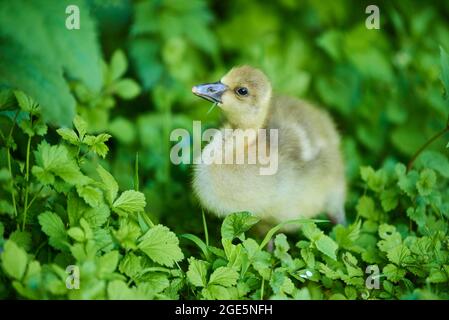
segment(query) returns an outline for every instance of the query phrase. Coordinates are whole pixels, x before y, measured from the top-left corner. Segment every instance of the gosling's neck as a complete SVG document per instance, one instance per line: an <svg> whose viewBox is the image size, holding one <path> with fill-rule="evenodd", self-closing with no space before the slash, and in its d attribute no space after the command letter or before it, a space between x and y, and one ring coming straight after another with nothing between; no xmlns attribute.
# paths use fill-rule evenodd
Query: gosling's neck
<svg viewBox="0 0 449 320"><path fill-rule="evenodd" d="M226 113L225 115L228 122L232 129L243 129L241 130L251 129L256 130L265 128L267 123L268 117L271 107L270 101L263 107L257 111L257 114L249 114L247 115L239 113Z"/></svg>

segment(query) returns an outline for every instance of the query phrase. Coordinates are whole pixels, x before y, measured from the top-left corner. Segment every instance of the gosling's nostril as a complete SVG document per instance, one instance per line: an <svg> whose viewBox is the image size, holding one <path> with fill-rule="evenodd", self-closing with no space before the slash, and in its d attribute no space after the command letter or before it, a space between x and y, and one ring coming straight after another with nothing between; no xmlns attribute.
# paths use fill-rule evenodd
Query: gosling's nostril
<svg viewBox="0 0 449 320"><path fill-rule="evenodd" d="M208 87L207 91L210 93L213 93L217 91L212 87Z"/></svg>

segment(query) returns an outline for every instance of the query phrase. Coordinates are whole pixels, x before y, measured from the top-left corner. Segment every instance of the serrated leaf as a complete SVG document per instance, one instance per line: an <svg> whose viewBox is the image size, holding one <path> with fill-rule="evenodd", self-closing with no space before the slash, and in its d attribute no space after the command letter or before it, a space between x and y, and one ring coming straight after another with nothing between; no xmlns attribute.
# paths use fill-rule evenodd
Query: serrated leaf
<svg viewBox="0 0 449 320"><path fill-rule="evenodd" d="M76 241L79 242L84 242L86 239L84 232L81 228L77 227L71 227L67 232L68 235Z"/></svg>
<svg viewBox="0 0 449 320"><path fill-rule="evenodd" d="M207 284L207 271L209 267L209 263L207 261L199 260L198 260L193 257L192 257L188 259L189 265L188 270L186 274L188 279L190 283L197 287L205 287Z"/></svg>
<svg viewBox="0 0 449 320"><path fill-rule="evenodd" d="M106 192L106 198L109 204L112 205L114 201L117 196L118 190L118 185L114 177L100 165L97 168L97 172L99 175L103 183L103 188Z"/></svg>
<svg viewBox="0 0 449 320"><path fill-rule="evenodd" d="M80 197L84 199L84 201L92 207L95 208L99 206L102 201L103 197L102 191L97 188L89 185L77 185L76 188L77 192Z"/></svg>
<svg viewBox="0 0 449 320"><path fill-rule="evenodd" d="M337 260L336 253L338 246L336 242L332 239L330 237L323 234L314 243L317 249L326 255L334 260Z"/></svg>
<svg viewBox="0 0 449 320"><path fill-rule="evenodd" d="M49 244L53 247L60 250L64 251L68 249L68 242L67 233L63 222L61 218L57 214L52 212L46 211L38 216L38 220L43 232L49 237Z"/></svg>
<svg viewBox="0 0 449 320"><path fill-rule="evenodd" d="M83 140L85 135L87 132L87 123L81 116L77 115L76 115L73 120L73 123L78 133L80 140Z"/></svg>
<svg viewBox="0 0 449 320"><path fill-rule="evenodd" d="M179 246L179 241L175 234L166 227L161 225L156 225L147 231L145 235L140 238L138 248L142 251L152 260L160 264L171 267L174 263L182 260L184 256Z"/></svg>
<svg viewBox="0 0 449 320"><path fill-rule="evenodd" d="M42 141L38 146L36 151L34 152L37 166L34 166L32 172L38 178L43 180L42 183L53 183L53 175L57 176L69 183L73 185L83 185L90 182L89 178L82 174L78 166L73 158L71 158L65 146L59 145L51 146L46 141Z"/></svg>
<svg viewBox="0 0 449 320"><path fill-rule="evenodd" d="M78 137L76 133L71 129L65 128L59 128L58 130L57 128L57 133L65 140L74 145L79 145L80 142Z"/></svg>
<svg viewBox="0 0 449 320"><path fill-rule="evenodd" d="M113 211L119 213L123 213L128 214L142 212L146 205L145 196L140 192L132 190L129 190L124 192L114 201L113 206Z"/></svg>
<svg viewBox="0 0 449 320"><path fill-rule="evenodd" d="M107 141L111 138L111 135L103 133L96 136L88 135L84 136L83 142L89 146L91 150L97 154L101 157L104 158L109 150L109 149L105 143Z"/></svg>
<svg viewBox="0 0 449 320"><path fill-rule="evenodd" d="M244 233L248 230L254 225L260 221L260 219L248 212L240 212L236 213L233 213L227 216L224 220L221 227L221 235L223 239L231 239L237 238L244 239Z"/></svg>
<svg viewBox="0 0 449 320"><path fill-rule="evenodd" d="M420 173L420 177L418 182L416 184L417 189L420 195L424 196L428 196L431 193L436 182L436 176L435 172L431 169L426 168Z"/></svg>
<svg viewBox="0 0 449 320"><path fill-rule="evenodd" d="M219 267L212 273L209 280L209 284L220 285L226 287L228 287L236 285L237 280L239 276L238 272L235 269L227 267Z"/></svg>

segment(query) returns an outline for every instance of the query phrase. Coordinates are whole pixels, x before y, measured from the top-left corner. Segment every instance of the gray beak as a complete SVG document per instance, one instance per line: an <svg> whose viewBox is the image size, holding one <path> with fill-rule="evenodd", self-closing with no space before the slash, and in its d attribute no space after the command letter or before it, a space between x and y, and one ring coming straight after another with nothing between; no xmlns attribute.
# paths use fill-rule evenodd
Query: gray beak
<svg viewBox="0 0 449 320"><path fill-rule="evenodd" d="M192 92L196 95L205 99L209 101L217 103L222 103L221 99L222 95L228 88L227 86L219 81L214 83L204 84L197 85L192 88Z"/></svg>

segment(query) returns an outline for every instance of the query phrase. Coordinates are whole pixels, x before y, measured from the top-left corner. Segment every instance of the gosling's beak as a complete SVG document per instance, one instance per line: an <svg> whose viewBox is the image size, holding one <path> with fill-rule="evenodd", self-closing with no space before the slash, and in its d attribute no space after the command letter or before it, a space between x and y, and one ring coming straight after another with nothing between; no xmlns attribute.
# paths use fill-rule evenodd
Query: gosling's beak
<svg viewBox="0 0 449 320"><path fill-rule="evenodd" d="M227 86L219 81L214 83L204 84L197 85L192 88L192 92L196 95L205 99L212 102L218 103L222 103L221 99L222 95L228 88Z"/></svg>

